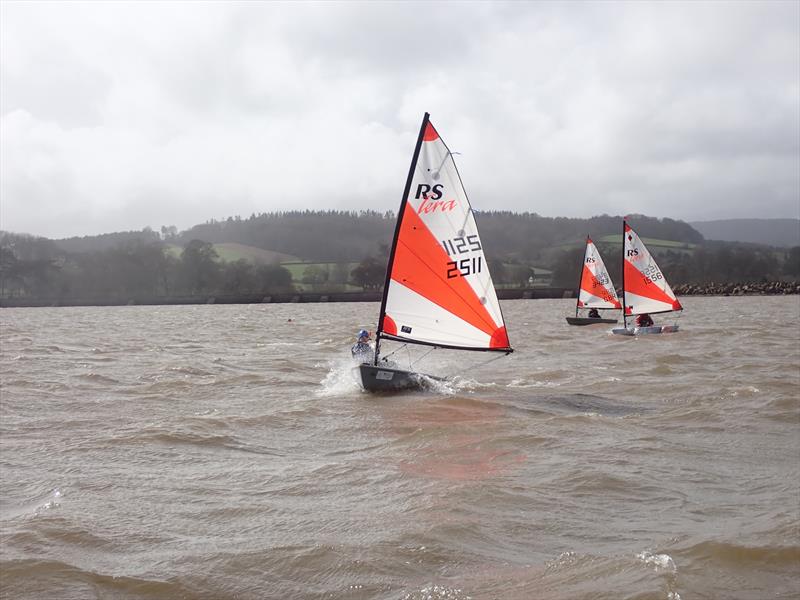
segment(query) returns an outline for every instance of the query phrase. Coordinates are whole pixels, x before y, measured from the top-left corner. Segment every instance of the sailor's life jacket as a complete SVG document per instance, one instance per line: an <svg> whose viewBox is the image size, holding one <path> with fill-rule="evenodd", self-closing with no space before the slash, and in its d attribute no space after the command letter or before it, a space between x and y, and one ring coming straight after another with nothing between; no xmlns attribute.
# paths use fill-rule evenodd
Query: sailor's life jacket
<svg viewBox="0 0 800 600"><path fill-rule="evenodd" d="M353 357L363 362L371 362L374 356L374 352L372 348L369 343L363 342L358 342L352 346L351 351Z"/></svg>

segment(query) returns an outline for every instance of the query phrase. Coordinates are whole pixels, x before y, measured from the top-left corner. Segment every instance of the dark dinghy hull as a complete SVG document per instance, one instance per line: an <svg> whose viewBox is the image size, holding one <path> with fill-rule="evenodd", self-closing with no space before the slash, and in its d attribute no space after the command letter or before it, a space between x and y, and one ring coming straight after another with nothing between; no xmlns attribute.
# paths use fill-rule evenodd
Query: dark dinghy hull
<svg viewBox="0 0 800 600"><path fill-rule="evenodd" d="M597 318L579 317L566 317L567 324L581 326L597 324L614 324L618 322L618 319Z"/></svg>
<svg viewBox="0 0 800 600"><path fill-rule="evenodd" d="M362 364L355 368L359 374L362 387L368 392L390 392L420 390L430 389L432 381L442 381L441 378L384 366L377 366L370 364Z"/></svg>

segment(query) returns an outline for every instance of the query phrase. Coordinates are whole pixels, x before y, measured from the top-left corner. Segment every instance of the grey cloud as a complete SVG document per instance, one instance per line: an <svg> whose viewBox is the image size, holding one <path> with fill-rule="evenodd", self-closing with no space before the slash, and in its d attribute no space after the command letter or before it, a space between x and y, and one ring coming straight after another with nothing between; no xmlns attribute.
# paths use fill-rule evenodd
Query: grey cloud
<svg viewBox="0 0 800 600"><path fill-rule="evenodd" d="M800 4L791 2L511 3L358 3L139 3L1 4L0 102L2 102L0 212L3 228L60 236L173 224L183 228L211 218L288 208L396 209L421 114L428 110L457 158L472 201L480 208L534 211L546 215L584 216L589 214L635 212L690 220L736 216L796 216L800 210Z"/></svg>

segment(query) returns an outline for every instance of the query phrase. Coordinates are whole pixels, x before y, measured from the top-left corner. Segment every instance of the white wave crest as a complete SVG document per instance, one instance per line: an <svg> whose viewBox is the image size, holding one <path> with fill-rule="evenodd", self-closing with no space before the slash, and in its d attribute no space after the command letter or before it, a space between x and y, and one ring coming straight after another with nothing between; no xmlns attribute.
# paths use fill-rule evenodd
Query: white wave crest
<svg viewBox="0 0 800 600"><path fill-rule="evenodd" d="M655 554L645 551L638 554L636 557L647 565L652 566L657 570L665 570L671 573L676 573L677 569L673 560L668 554Z"/></svg>
<svg viewBox="0 0 800 600"><path fill-rule="evenodd" d="M403 600L471 600L470 596L464 594L463 590L437 585L429 585L416 592L410 593L403 596Z"/></svg>
<svg viewBox="0 0 800 600"><path fill-rule="evenodd" d="M317 390L315 395L318 397L326 397L348 395L360 392L361 388L355 368L357 366L357 362L348 358L342 358L329 363L329 371L321 382L321 388Z"/></svg>

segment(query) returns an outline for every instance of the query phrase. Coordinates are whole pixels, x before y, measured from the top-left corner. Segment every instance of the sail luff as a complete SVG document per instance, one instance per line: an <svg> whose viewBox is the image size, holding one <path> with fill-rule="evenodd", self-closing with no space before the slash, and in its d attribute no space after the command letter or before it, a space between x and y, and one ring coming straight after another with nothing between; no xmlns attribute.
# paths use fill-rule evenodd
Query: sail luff
<svg viewBox="0 0 800 600"><path fill-rule="evenodd" d="M582 262L579 274L579 279L577 293L575 313L575 317L577 318L579 313L579 309L581 301L581 293L583 281L583 275L586 262L588 256L589 248L589 244L591 241L590 236L587 234L584 250L583 262Z"/></svg>
<svg viewBox="0 0 800 600"><path fill-rule="evenodd" d="M393 264L399 235L401 228L403 217L421 148L424 134L429 120L429 113L425 111L412 158L397 217L396 225L387 265L381 304L376 332L376 349L373 363L377 366L380 348L380 341L389 289Z"/></svg>

